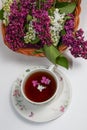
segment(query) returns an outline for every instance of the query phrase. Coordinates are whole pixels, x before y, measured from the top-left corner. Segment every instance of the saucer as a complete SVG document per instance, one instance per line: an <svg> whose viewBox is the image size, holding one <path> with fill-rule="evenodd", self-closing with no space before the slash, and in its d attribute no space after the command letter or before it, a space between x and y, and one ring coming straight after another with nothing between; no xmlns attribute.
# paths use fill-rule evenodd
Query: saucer
<svg viewBox="0 0 87 130"><path fill-rule="evenodd" d="M23 79L26 75L28 73L33 69L38 68L38 67L39 66L31 66L33 67L29 67L29 69L25 70L14 82L12 86L11 97L12 103L17 112L24 118L25 118L30 121L37 122L45 122L53 120L59 117L64 114L68 107L70 103L71 99L71 86L69 81L65 75L55 67L55 69L53 70L56 75L59 79L59 83L61 87L60 94L60 95L57 94L55 98L51 101L48 103L41 105L37 105L30 103L24 99L24 98L21 93L21 84ZM41 66L39 67L40 68L41 68Z"/></svg>

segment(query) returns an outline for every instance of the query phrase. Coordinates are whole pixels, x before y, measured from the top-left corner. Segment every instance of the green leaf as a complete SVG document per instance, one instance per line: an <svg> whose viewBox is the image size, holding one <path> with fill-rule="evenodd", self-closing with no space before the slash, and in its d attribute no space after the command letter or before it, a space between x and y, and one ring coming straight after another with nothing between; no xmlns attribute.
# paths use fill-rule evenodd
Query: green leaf
<svg viewBox="0 0 87 130"><path fill-rule="evenodd" d="M65 29L64 28L61 32L61 36L65 35L66 33Z"/></svg>
<svg viewBox="0 0 87 130"><path fill-rule="evenodd" d="M4 10L2 8L0 11L0 20L3 20Z"/></svg>
<svg viewBox="0 0 87 130"><path fill-rule="evenodd" d="M68 69L69 68L69 64L67 58L63 56L59 56L56 60L57 64L58 64Z"/></svg>
<svg viewBox="0 0 87 130"><path fill-rule="evenodd" d="M63 19L66 21L66 20L70 20L72 18L70 16L66 15L67 16Z"/></svg>
<svg viewBox="0 0 87 130"><path fill-rule="evenodd" d="M57 49L57 47L56 49L53 45L49 46L45 45L43 49L44 51L45 56L53 63L56 64L58 64L66 68L68 68L68 60L63 56L61 54Z"/></svg>
<svg viewBox="0 0 87 130"><path fill-rule="evenodd" d="M45 45L43 49L46 56L49 60L55 64L56 64L56 58L60 55L62 54L52 45L50 46Z"/></svg>
<svg viewBox="0 0 87 130"><path fill-rule="evenodd" d="M48 12L50 16L53 16L55 9L54 7L53 7L49 9Z"/></svg>
<svg viewBox="0 0 87 130"><path fill-rule="evenodd" d="M61 13L70 14L68 13L73 13L76 7L76 3L74 1L73 3L69 3L69 4L61 8L59 8L60 12Z"/></svg>
<svg viewBox="0 0 87 130"><path fill-rule="evenodd" d="M37 37L36 36L35 40L31 41L32 44L35 44L39 42L41 40Z"/></svg>
<svg viewBox="0 0 87 130"><path fill-rule="evenodd" d="M27 21L31 21L32 20L32 16L28 14L27 17Z"/></svg>
<svg viewBox="0 0 87 130"><path fill-rule="evenodd" d="M57 8L61 8L68 5L70 3L68 2L62 2L56 1L56 3L55 7Z"/></svg>
<svg viewBox="0 0 87 130"><path fill-rule="evenodd" d="M43 53L43 49L37 49L39 50L35 50L34 53L34 54Z"/></svg>
<svg viewBox="0 0 87 130"><path fill-rule="evenodd" d="M28 30L29 26L29 24L25 24L25 27L24 28Z"/></svg>

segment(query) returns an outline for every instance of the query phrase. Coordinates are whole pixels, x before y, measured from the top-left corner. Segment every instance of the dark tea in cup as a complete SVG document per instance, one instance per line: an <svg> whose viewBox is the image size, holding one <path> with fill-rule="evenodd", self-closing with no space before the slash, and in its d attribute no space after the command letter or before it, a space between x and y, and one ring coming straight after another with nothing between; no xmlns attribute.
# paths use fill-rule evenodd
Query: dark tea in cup
<svg viewBox="0 0 87 130"><path fill-rule="evenodd" d="M58 83L57 78L54 73L49 70L43 69L36 69L38 70L34 70L29 73L25 78L22 85L22 91L23 95L26 99L32 103L38 104L42 104L51 100L55 95L57 91L58 87Z"/></svg>

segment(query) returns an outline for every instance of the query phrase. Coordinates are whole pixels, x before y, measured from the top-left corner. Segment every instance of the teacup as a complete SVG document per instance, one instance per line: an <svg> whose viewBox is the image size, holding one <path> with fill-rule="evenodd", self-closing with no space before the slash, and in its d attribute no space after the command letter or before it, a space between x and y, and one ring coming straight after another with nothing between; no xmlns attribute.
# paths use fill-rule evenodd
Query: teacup
<svg viewBox="0 0 87 130"><path fill-rule="evenodd" d="M47 103L52 100L56 96L58 92L60 92L59 88L60 90L59 80L55 73L52 71L54 67L54 65L51 65L48 69L44 68L41 68L33 69L25 76L21 86L21 90L22 94L26 100L30 102L30 103L37 104L42 104Z"/></svg>

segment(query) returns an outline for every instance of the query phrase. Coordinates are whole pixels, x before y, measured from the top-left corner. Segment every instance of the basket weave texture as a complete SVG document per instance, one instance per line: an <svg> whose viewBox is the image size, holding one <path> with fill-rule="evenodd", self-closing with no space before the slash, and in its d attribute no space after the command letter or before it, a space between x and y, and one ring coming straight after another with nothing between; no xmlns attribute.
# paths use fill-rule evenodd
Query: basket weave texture
<svg viewBox="0 0 87 130"><path fill-rule="evenodd" d="M75 15L74 29L77 30L79 23L80 20L79 17L81 10L81 5L80 7L81 1L82 0L58 0L61 2L72 2L77 1L77 4L74 15ZM21 53L25 55L36 56L40 57L44 57L45 55L42 53L37 54L33 53L35 52L35 49L27 48L20 48L15 52ZM1 28L2 26L2 33L4 42L7 47L10 48L9 44L6 42L5 38L6 30L4 25L2 24ZM57 49L61 52L64 52L62 51L66 50L67 46L63 45L62 45Z"/></svg>

